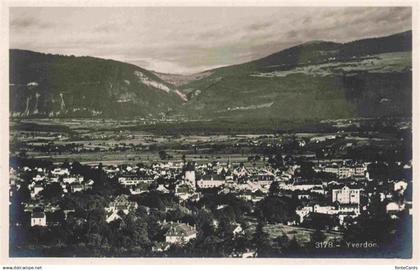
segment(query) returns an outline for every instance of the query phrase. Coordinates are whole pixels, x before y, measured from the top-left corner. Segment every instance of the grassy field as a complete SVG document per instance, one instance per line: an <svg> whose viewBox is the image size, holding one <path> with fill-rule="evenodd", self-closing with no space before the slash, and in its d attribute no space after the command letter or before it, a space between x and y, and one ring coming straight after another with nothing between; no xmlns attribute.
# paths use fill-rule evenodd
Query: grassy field
<svg viewBox="0 0 420 270"><path fill-rule="evenodd" d="M299 73L314 76L326 76L334 74L339 74L345 72L362 72L360 71L381 73L386 72L401 72L412 67L411 58L411 52L395 52L393 53L387 53L370 56L352 61L338 62L333 62L315 65L308 65L294 68L294 69L282 71L276 71L268 73L259 73L253 74L250 76L261 77L285 77L289 75Z"/></svg>

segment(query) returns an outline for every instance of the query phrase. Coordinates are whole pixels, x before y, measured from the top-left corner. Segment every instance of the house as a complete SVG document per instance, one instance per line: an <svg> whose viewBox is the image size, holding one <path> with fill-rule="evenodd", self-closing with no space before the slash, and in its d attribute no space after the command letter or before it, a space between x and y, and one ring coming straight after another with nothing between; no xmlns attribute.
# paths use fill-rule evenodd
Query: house
<svg viewBox="0 0 420 270"><path fill-rule="evenodd" d="M360 215L360 206L359 204L355 204L351 203L349 204L338 204L338 210L339 214L346 215L352 215L356 216Z"/></svg>
<svg viewBox="0 0 420 270"><path fill-rule="evenodd" d="M31 198L34 199L43 189L44 191L44 189L43 185L39 184L36 184L33 186L33 190L31 192Z"/></svg>
<svg viewBox="0 0 420 270"><path fill-rule="evenodd" d="M186 243L197 237L197 231L195 226L191 226L187 224L183 223L171 223L169 228L166 234L165 235L165 239L166 243L175 244L181 245Z"/></svg>
<svg viewBox="0 0 420 270"><path fill-rule="evenodd" d="M244 233L244 231L241 225L240 224L236 224L236 226L234 230L233 229L233 234L234 236L239 235L245 234Z"/></svg>
<svg viewBox="0 0 420 270"><path fill-rule="evenodd" d="M120 213L122 213L126 215L130 212L133 211L138 208L138 204L136 202L132 202L128 200L128 196L126 195L120 195L116 197L114 201L110 203L108 207L105 208L106 216L106 222L109 223L112 221L116 220L121 218Z"/></svg>
<svg viewBox="0 0 420 270"><path fill-rule="evenodd" d="M152 251L155 252L163 252L169 249L170 248L170 244L169 244L165 242L156 242L152 247Z"/></svg>
<svg viewBox="0 0 420 270"><path fill-rule="evenodd" d="M87 190L92 189L94 184L94 182L91 178L90 180L84 183L84 189Z"/></svg>
<svg viewBox="0 0 420 270"><path fill-rule="evenodd" d="M33 212L31 215L31 227L38 226L43 226L43 227L47 226L46 217L45 213L43 212Z"/></svg>
<svg viewBox="0 0 420 270"><path fill-rule="evenodd" d="M396 182L395 182L393 187L394 189L394 191L400 192L402 195L407 188L408 186L408 183L405 181L401 180Z"/></svg>
<svg viewBox="0 0 420 270"><path fill-rule="evenodd" d="M298 194L297 197L298 200L306 199L310 199L311 195L308 193L301 193L303 194Z"/></svg>
<svg viewBox="0 0 420 270"><path fill-rule="evenodd" d="M162 184L160 184L157 188L156 190L163 193L170 193L170 190L167 188Z"/></svg>
<svg viewBox="0 0 420 270"><path fill-rule="evenodd" d="M331 173L337 175L339 179L354 177L360 178L361 177L365 177L366 169L367 171L367 166L363 165L358 165L346 166L334 164L322 168L323 172L327 173Z"/></svg>
<svg viewBox="0 0 420 270"><path fill-rule="evenodd" d="M397 213L403 211L405 209L405 205L400 203L394 202L389 202L386 206L386 212L389 213Z"/></svg>
<svg viewBox="0 0 420 270"><path fill-rule="evenodd" d="M197 186L202 189L211 188L216 188L221 186L225 184L225 180L216 180L212 178L210 179L205 179L207 180L202 179L197 181Z"/></svg>
<svg viewBox="0 0 420 270"><path fill-rule="evenodd" d="M43 174L42 176L39 174L37 174L36 177L31 178L34 180L32 181L39 182L43 182L41 181L45 180L45 176Z"/></svg>
<svg viewBox="0 0 420 270"><path fill-rule="evenodd" d="M186 200L192 197L196 194L194 189L191 185L187 184L180 184L182 185L177 185L175 188L175 195L176 195L182 200Z"/></svg>
<svg viewBox="0 0 420 270"><path fill-rule="evenodd" d="M339 189L333 189L332 192L332 202L338 202L341 204L360 204L360 189L354 189L347 187L349 186L344 186L343 188Z"/></svg>
<svg viewBox="0 0 420 270"><path fill-rule="evenodd" d="M296 213L299 217L299 222L302 223L304 221L305 217L309 215L309 213L313 212L313 208L309 206L306 206L300 209L298 209L295 211Z"/></svg>
<svg viewBox="0 0 420 270"><path fill-rule="evenodd" d="M126 195L120 195L116 197L114 201L109 204L109 207L105 208L105 210L110 212L111 211L116 212L120 211L120 210L126 214L130 213L129 212L138 208L138 204L136 202L132 202L128 200L128 196Z"/></svg>
<svg viewBox="0 0 420 270"><path fill-rule="evenodd" d="M51 171L52 175L57 176L71 175L70 174L70 173L68 169L69 168L55 168L55 169Z"/></svg>
<svg viewBox="0 0 420 270"><path fill-rule="evenodd" d="M243 164L242 163L239 167L234 169L233 174L235 179L240 180L248 176L249 174L249 172Z"/></svg>
<svg viewBox="0 0 420 270"><path fill-rule="evenodd" d="M311 193L315 193L323 195L325 195L325 191L323 187L319 186L317 186L310 190Z"/></svg>
<svg viewBox="0 0 420 270"><path fill-rule="evenodd" d="M154 180L152 179L144 179L136 177L119 177L118 180L118 182L122 185L126 187L135 186L142 184L150 185Z"/></svg>
<svg viewBox="0 0 420 270"><path fill-rule="evenodd" d="M109 223L116 220L121 219L121 217L118 213L117 211L112 211L114 212L108 212L106 215L106 222Z"/></svg>
<svg viewBox="0 0 420 270"><path fill-rule="evenodd" d="M322 182L317 180L310 180L297 178L295 179L289 180L292 182L282 188L287 189L294 191L300 190L301 191L307 191L312 190L315 188L322 188Z"/></svg>
<svg viewBox="0 0 420 270"><path fill-rule="evenodd" d="M313 206L313 212L321 214L333 215L338 213L338 212L335 206L331 205L321 205L317 204Z"/></svg>
<svg viewBox="0 0 420 270"><path fill-rule="evenodd" d="M64 177L63 179L63 183L67 183L69 184L76 183L80 183L84 181L84 177L82 176L67 176L69 177Z"/></svg>
<svg viewBox="0 0 420 270"><path fill-rule="evenodd" d="M70 187L71 187L71 193L73 193L80 192L84 190L84 186L80 184L73 183Z"/></svg>

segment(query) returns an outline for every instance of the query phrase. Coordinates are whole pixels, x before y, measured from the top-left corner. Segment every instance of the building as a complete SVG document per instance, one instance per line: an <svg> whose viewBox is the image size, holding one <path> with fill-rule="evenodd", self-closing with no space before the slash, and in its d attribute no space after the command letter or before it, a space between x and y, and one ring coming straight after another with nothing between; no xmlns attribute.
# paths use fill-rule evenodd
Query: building
<svg viewBox="0 0 420 270"><path fill-rule="evenodd" d="M338 189L333 189L332 192L332 202L337 202L341 204L360 204L360 189L352 189L347 186L342 187L344 188Z"/></svg>
<svg viewBox="0 0 420 270"><path fill-rule="evenodd" d="M108 208L104 209L107 211L122 211L126 214L127 214L132 210L138 209L137 208L138 206L136 202L132 202L128 200L128 196L126 195L120 195L116 197L114 201L110 203Z"/></svg>
<svg viewBox="0 0 420 270"><path fill-rule="evenodd" d="M106 222L108 223L117 219L121 218L119 214L121 212L126 215L130 212L133 211L138 208L138 204L136 202L132 202L128 200L128 196L126 195L118 195L113 202L112 201L106 209L105 207L106 217Z"/></svg>
<svg viewBox="0 0 420 270"><path fill-rule="evenodd" d="M318 180L310 180L297 178L289 181L289 184L281 188L286 189L293 191L307 191L312 190L315 188L322 188L322 182Z"/></svg>
<svg viewBox="0 0 420 270"><path fill-rule="evenodd" d="M327 173L331 173L337 175L339 179L342 179L354 177L360 178L361 177L365 177L365 172L366 174L367 167L363 165L359 165L347 166L332 164L334 165L327 166L323 168L322 169L323 172Z"/></svg>
<svg viewBox="0 0 420 270"><path fill-rule="evenodd" d="M126 177L120 177L118 178L118 182L122 185L126 187L135 186L142 184L150 185L154 180L152 179L144 179L136 177L130 177L124 176Z"/></svg>
<svg viewBox="0 0 420 270"><path fill-rule="evenodd" d="M313 212L321 214L334 215L338 213L338 212L335 206L331 205L319 205L317 204L313 206Z"/></svg>
<svg viewBox="0 0 420 270"><path fill-rule="evenodd" d="M393 184L393 186L394 191L400 192L402 195L407 188L408 186L408 183L405 181L401 180L396 182Z"/></svg>
<svg viewBox="0 0 420 270"><path fill-rule="evenodd" d="M43 174L42 176L39 174L37 174L36 177L31 178L34 180L32 181L39 182L43 182L41 181L45 180L45 176Z"/></svg>
<svg viewBox="0 0 420 270"><path fill-rule="evenodd" d="M225 180L218 180L210 179L206 180L202 179L198 181L197 182L197 186L202 189L211 188L216 188L221 186L225 184Z"/></svg>
<svg viewBox="0 0 420 270"><path fill-rule="evenodd" d="M398 213L404 210L405 209L405 205L403 203L393 202L389 202L386 206L386 212L391 214Z"/></svg>
<svg viewBox="0 0 420 270"><path fill-rule="evenodd" d="M69 177L64 177L63 179L63 183L66 183L70 184L75 183L82 183L84 181L84 177L82 176L67 176Z"/></svg>
<svg viewBox="0 0 420 270"><path fill-rule="evenodd" d="M46 216L44 212L33 212L31 215L31 227L38 226L47 226L46 220Z"/></svg>
<svg viewBox="0 0 420 270"><path fill-rule="evenodd" d="M358 204L351 204L353 203L348 204L344 203L345 204L339 204L338 206L338 210L339 214L346 215L351 215L356 216L360 215L360 205Z"/></svg>
<svg viewBox="0 0 420 270"><path fill-rule="evenodd" d="M166 234L165 235L165 239L166 243L175 244L184 244L197 237L197 231L195 226L191 226L187 224L183 223L171 223L169 228Z"/></svg>
<svg viewBox="0 0 420 270"><path fill-rule="evenodd" d="M44 189L43 185L39 184L35 184L32 191L31 192L31 198L34 199L35 199L38 194L43 190L44 190Z"/></svg>
<svg viewBox="0 0 420 270"><path fill-rule="evenodd" d="M84 186L80 184L73 183L70 187L71 187L71 193L81 192L84 191Z"/></svg>
<svg viewBox="0 0 420 270"><path fill-rule="evenodd" d="M189 162L188 163L185 169L185 173L184 178L185 182L189 184L195 189L196 187L196 182L195 167L193 163Z"/></svg>
<svg viewBox="0 0 420 270"><path fill-rule="evenodd" d="M52 175L57 176L71 175L70 174L70 173L68 169L69 168L55 168L55 169L51 171Z"/></svg>
<svg viewBox="0 0 420 270"><path fill-rule="evenodd" d="M302 223L304 221L305 217L309 215L309 213L313 212L313 207L309 206L305 206L305 207L296 210L296 213L299 217L299 222Z"/></svg>

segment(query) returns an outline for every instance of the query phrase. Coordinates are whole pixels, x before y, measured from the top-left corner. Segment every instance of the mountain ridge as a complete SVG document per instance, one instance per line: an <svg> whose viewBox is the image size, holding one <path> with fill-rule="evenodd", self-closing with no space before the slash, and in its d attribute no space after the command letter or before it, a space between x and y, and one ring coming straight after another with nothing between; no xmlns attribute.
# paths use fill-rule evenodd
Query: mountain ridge
<svg viewBox="0 0 420 270"><path fill-rule="evenodd" d="M12 116L27 116L72 117L101 116L108 117L121 114L129 116L135 114L142 116L153 114L165 113L182 104L184 96L176 88L162 80L153 73L137 66L118 61L98 58L87 56L81 57L46 54L23 50L12 49L10 53L10 104Z"/></svg>
<svg viewBox="0 0 420 270"><path fill-rule="evenodd" d="M370 38L344 43L338 43L327 41L313 41L294 46L259 59L240 64L217 68L189 75L166 74L148 70L129 63L87 56L78 57L54 55L16 49L10 49L10 114L14 117L121 117L175 115L195 119L223 119L227 118L235 120L270 118L292 120L397 115L411 115L411 30L383 37Z"/></svg>

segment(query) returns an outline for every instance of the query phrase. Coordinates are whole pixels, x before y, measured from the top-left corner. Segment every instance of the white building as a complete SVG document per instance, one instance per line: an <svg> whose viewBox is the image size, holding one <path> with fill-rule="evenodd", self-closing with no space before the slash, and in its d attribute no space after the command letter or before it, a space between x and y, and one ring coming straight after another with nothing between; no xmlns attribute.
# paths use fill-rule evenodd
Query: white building
<svg viewBox="0 0 420 270"><path fill-rule="evenodd" d="M31 227L38 226L47 226L46 220L46 216L44 212L33 212L31 215Z"/></svg>
<svg viewBox="0 0 420 270"><path fill-rule="evenodd" d="M333 189L332 192L332 202L338 202L341 204L360 204L360 189L352 189L347 186L342 187L344 188L338 189Z"/></svg>
<svg viewBox="0 0 420 270"><path fill-rule="evenodd" d="M82 176L67 176L69 177L64 177L63 180L64 183L72 184L73 183L82 183L84 181L84 177Z"/></svg>
<svg viewBox="0 0 420 270"><path fill-rule="evenodd" d="M196 179L195 168L195 164L191 162L188 162L185 168L185 170L184 181L188 184L195 189L196 187Z"/></svg>
<svg viewBox="0 0 420 270"><path fill-rule="evenodd" d="M55 176L59 176L70 175L70 173L68 169L69 168L56 168L50 172Z"/></svg>
<svg viewBox="0 0 420 270"><path fill-rule="evenodd" d="M39 184L35 184L32 191L31 192L31 198L34 199L43 189L44 191L44 187L43 186Z"/></svg>
<svg viewBox="0 0 420 270"><path fill-rule="evenodd" d="M405 209L405 205L404 204L400 204L396 202L391 202L386 205L386 212L389 213L401 212L402 211Z"/></svg>
<svg viewBox="0 0 420 270"><path fill-rule="evenodd" d="M187 224L183 223L172 223L171 222L170 227L165 236L165 239L166 243L175 244L184 244L197 237L197 232L196 228Z"/></svg>
<svg viewBox="0 0 420 270"><path fill-rule="evenodd" d="M31 178L34 180L32 181L39 182L40 182L44 180L45 178L45 177L43 174L42 176L39 174L37 174L36 177Z"/></svg>
<svg viewBox="0 0 420 270"><path fill-rule="evenodd" d="M204 180L203 179L198 181L197 182L197 186L200 188L216 188L221 186L225 184L225 181L223 180L212 180L214 179Z"/></svg>
<svg viewBox="0 0 420 270"><path fill-rule="evenodd" d="M188 170L186 171L185 172L185 181L191 185L192 187L196 188L196 180L195 171L193 170Z"/></svg>
<svg viewBox="0 0 420 270"><path fill-rule="evenodd" d="M313 208L309 206L305 206L305 207L296 210L296 213L299 217L299 222L302 223L307 215L309 215L309 213L313 212Z"/></svg>
<svg viewBox="0 0 420 270"><path fill-rule="evenodd" d="M406 182L402 180L399 181L394 183L394 191L397 191L403 194L405 190L406 190L408 185L407 182Z"/></svg>
<svg viewBox="0 0 420 270"><path fill-rule="evenodd" d="M338 212L336 208L334 206L330 205L323 206L319 205L314 205L313 207L313 211L316 213L331 215L337 214Z"/></svg>
<svg viewBox="0 0 420 270"><path fill-rule="evenodd" d="M143 179L135 177L119 177L118 180L118 182L122 185L126 187L139 185L142 184L149 184L149 185L155 180L151 179Z"/></svg>

